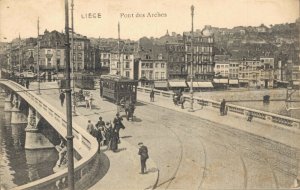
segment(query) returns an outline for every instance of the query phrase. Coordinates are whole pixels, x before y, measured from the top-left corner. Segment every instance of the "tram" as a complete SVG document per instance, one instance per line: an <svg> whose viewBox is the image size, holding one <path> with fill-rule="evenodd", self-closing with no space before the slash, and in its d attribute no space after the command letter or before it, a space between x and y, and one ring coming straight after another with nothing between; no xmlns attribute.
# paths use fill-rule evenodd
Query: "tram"
<svg viewBox="0 0 300 190"><path fill-rule="evenodd" d="M75 87L82 89L91 90L95 89L95 87L94 76L90 74L82 73L74 73L74 77Z"/></svg>
<svg viewBox="0 0 300 190"><path fill-rule="evenodd" d="M138 81L130 79L126 77L124 77L117 75L102 75L100 78L100 96L114 102L114 103L119 104L122 99L125 101L129 101L134 104L135 104L137 96L137 89Z"/></svg>

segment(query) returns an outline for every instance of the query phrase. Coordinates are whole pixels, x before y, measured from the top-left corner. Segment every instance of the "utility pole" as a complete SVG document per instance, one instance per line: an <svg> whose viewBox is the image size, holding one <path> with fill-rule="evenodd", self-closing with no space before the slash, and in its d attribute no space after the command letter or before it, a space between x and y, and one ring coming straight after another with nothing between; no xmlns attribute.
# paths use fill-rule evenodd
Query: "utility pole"
<svg viewBox="0 0 300 190"><path fill-rule="evenodd" d="M37 94L39 95L41 94L40 89L40 75L39 68L40 70L39 65L39 54L40 48L39 33L39 18L38 16L37 27L38 36L37 41L37 75L38 89Z"/></svg>
<svg viewBox="0 0 300 190"><path fill-rule="evenodd" d="M73 13L74 7L74 3L73 1L75 0L71 0L71 26L72 28L71 33L72 31L71 38L72 48L71 52L72 62L71 66L72 68L72 80L71 84L72 83L73 98L73 102L72 109L73 107L72 113L75 117L77 115L76 112L76 108L75 103L76 105L75 94L75 84L74 67L74 24Z"/></svg>
<svg viewBox="0 0 300 190"><path fill-rule="evenodd" d="M194 31L193 25L194 11L194 7L192 4L191 9L191 16L192 20L191 35L191 67L190 71L191 69L190 82L191 83L190 90L190 109L187 111L191 112L194 112L193 105L194 100L193 99L193 79L194 75L193 70L194 62L193 47Z"/></svg>
<svg viewBox="0 0 300 190"><path fill-rule="evenodd" d="M69 13L68 0L65 0L65 36L66 62L66 90L65 88L66 96L66 105L67 125L67 137L66 135L67 143L68 164L68 189L70 190L74 190L74 166L73 147L73 143L72 126L72 106L71 94L70 73L70 53L69 32Z"/></svg>
<svg viewBox="0 0 300 190"><path fill-rule="evenodd" d="M19 77L21 73L21 42L20 33L19 35Z"/></svg>
<svg viewBox="0 0 300 190"><path fill-rule="evenodd" d="M121 76L122 76L121 73L121 65L120 50L120 24L118 21L118 64L117 65L118 69L116 70L118 70L118 74Z"/></svg>

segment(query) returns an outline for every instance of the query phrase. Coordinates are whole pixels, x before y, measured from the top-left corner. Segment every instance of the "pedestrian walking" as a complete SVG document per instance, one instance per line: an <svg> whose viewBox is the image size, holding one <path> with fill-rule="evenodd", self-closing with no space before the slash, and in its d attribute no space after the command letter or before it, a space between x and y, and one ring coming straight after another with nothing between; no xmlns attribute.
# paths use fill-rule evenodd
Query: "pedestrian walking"
<svg viewBox="0 0 300 190"><path fill-rule="evenodd" d="M89 97L86 93L85 97L86 109L88 109L89 105Z"/></svg>
<svg viewBox="0 0 300 190"><path fill-rule="evenodd" d="M103 127L105 127L105 123L102 119L102 117L99 117L99 119L95 126L98 128Z"/></svg>
<svg viewBox="0 0 300 190"><path fill-rule="evenodd" d="M155 94L153 88L150 93L150 102L154 102L154 96Z"/></svg>
<svg viewBox="0 0 300 190"><path fill-rule="evenodd" d="M118 143L120 143L119 132L121 128L124 129L125 129L125 127L122 122L123 118L122 120L122 116L121 118L118 112L116 115L116 116L113 121L114 125L114 128L113 128L116 133L117 137Z"/></svg>
<svg viewBox="0 0 300 190"><path fill-rule="evenodd" d="M181 109L185 109L184 108L185 99L183 95L180 96Z"/></svg>
<svg viewBox="0 0 300 190"><path fill-rule="evenodd" d="M107 148L107 150L110 150L111 144L112 135L113 131L112 124L108 122L106 122L106 127L105 136Z"/></svg>
<svg viewBox="0 0 300 190"><path fill-rule="evenodd" d="M111 137L110 148L113 152L117 152L118 148L118 133L116 129L113 129L112 134L111 132Z"/></svg>
<svg viewBox="0 0 300 190"><path fill-rule="evenodd" d="M225 99L223 99L220 105L220 114L221 116L225 115L225 109L226 103Z"/></svg>
<svg viewBox="0 0 300 190"><path fill-rule="evenodd" d="M25 84L27 89L29 89L29 83L30 85L29 79L28 81L27 79Z"/></svg>
<svg viewBox="0 0 300 190"><path fill-rule="evenodd" d="M95 131L94 125L91 123L91 120L88 120L87 130L89 133L90 134L93 136L96 136L94 134L96 133L94 133Z"/></svg>
<svg viewBox="0 0 300 190"><path fill-rule="evenodd" d="M61 106L63 106L65 98L65 95L63 91L61 92L59 97L61 102Z"/></svg>
<svg viewBox="0 0 300 190"><path fill-rule="evenodd" d="M92 107L93 95L94 94L90 93L88 101L89 103L89 108L92 109Z"/></svg>
<svg viewBox="0 0 300 190"><path fill-rule="evenodd" d="M149 157L148 152L148 148L144 145L143 144L141 141L139 144L138 142L139 148L138 156L139 155L140 155L141 167L141 173L139 174L145 174L147 169L146 168L146 162Z"/></svg>

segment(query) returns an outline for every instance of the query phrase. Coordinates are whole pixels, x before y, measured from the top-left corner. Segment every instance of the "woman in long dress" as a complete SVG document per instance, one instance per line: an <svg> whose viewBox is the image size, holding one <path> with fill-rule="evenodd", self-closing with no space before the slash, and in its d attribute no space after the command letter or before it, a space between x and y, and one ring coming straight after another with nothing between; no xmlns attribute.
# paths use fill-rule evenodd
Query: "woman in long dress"
<svg viewBox="0 0 300 190"><path fill-rule="evenodd" d="M114 152L116 152L118 149L118 135L116 130L112 130L114 131L111 133L111 138L110 149Z"/></svg>

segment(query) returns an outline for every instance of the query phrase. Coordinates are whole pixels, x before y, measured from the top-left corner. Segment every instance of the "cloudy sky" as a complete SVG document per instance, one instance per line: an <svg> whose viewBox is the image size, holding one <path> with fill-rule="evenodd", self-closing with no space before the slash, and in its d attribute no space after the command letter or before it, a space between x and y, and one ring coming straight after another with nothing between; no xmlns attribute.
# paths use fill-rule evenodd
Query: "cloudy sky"
<svg viewBox="0 0 300 190"><path fill-rule="evenodd" d="M144 36L151 37L149 36L158 37L164 35L167 31L180 33L191 29L191 18L190 5L195 5L194 29L202 28L205 24L220 27L248 26L249 25L256 26L263 23L267 25L280 23L293 22L299 17L299 0L183 0L179 1L171 0L74 0L74 26L75 32L91 37L110 37L117 38L117 26L119 20L121 27L121 38L137 39ZM0 0L0 41L9 41L20 34L22 38L27 37L33 37L37 36L37 18L40 17L40 33L43 33L45 29L63 31L64 27L64 0ZM149 13L160 13L164 15L163 17L136 17L136 13L145 14L145 16ZM87 13L100 13L102 18L84 18ZM135 15L130 18L125 18L120 16L126 14Z"/></svg>

